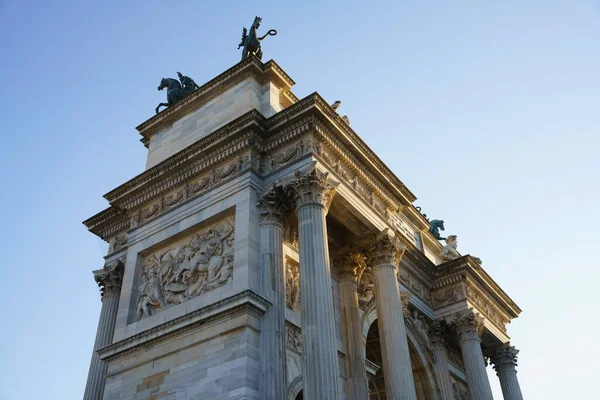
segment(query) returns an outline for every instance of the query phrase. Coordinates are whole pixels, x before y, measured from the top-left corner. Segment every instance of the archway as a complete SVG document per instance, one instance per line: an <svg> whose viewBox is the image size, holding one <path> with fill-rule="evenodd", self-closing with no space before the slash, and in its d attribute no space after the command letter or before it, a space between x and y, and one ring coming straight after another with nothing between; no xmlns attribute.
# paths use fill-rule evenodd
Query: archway
<svg viewBox="0 0 600 400"><path fill-rule="evenodd" d="M302 389L297 395L295 398L295 400L303 400L303 395L302 391L303 393Z"/></svg>
<svg viewBox="0 0 600 400"><path fill-rule="evenodd" d="M422 345L420 344L416 334L410 324L407 324L407 335L409 347L410 358L417 397L418 400L426 400L439 399L439 391L436 379L433 370L433 365ZM363 333L366 339L365 354L366 358L380 367L375 377L370 377L369 383L370 399L381 400L386 399L385 390L385 382L379 337L379 329L377 323L377 317L375 308L373 307L366 311L363 317Z"/></svg>

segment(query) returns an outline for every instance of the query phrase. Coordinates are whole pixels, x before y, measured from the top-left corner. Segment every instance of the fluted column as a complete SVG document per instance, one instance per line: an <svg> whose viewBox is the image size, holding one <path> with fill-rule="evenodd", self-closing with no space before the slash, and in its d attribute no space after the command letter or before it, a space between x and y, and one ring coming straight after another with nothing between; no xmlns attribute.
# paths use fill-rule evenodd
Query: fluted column
<svg viewBox="0 0 600 400"><path fill-rule="evenodd" d="M517 356L519 352L514 346L505 346L498 350L495 356L491 359L500 381L504 400L523 400L523 398L517 376L516 365L517 367Z"/></svg>
<svg viewBox="0 0 600 400"><path fill-rule="evenodd" d="M285 398L287 389L286 372L285 327L285 288L283 258L283 225L289 210L288 202L281 188L275 186L258 198L257 206L261 215L261 278L263 295L272 303L261 319L261 374L260 389L261 399L276 400Z"/></svg>
<svg viewBox="0 0 600 400"><path fill-rule="evenodd" d="M480 337L483 327L483 318L477 314L469 311L467 314L457 317L453 322L457 329L460 346L464 363L472 400L492 400L493 398L490 384L487 373L481 346L481 341Z"/></svg>
<svg viewBox="0 0 600 400"><path fill-rule="evenodd" d="M383 369L386 386L386 397L391 400L416 400L416 394L409 351L406 329L397 277L397 268L405 247L397 238L390 235L387 229L374 238L371 247L372 266L373 278L375 286L377 315L383 363Z"/></svg>
<svg viewBox="0 0 600 400"><path fill-rule="evenodd" d="M334 193L335 185L329 181L326 173L321 173L313 167L310 172L303 174L296 172L295 179L285 187L296 209L299 228L300 268L301 324L303 343L303 363L304 397L311 400L339 400L338 382L339 378L338 356L336 346L335 326L326 224L326 214Z"/></svg>
<svg viewBox="0 0 600 400"><path fill-rule="evenodd" d="M430 328L430 339L434 354L434 371L439 383L442 400L454 400L454 396L452 388L448 363L447 348L447 327L445 323L438 320L433 322Z"/></svg>
<svg viewBox="0 0 600 400"><path fill-rule="evenodd" d="M357 289L359 279L366 267L364 254L344 247L336 254L335 261L339 276L339 282L340 302L346 349L347 373L347 392L349 400L369 400L368 383L365 364L359 313L359 305Z"/></svg>
<svg viewBox="0 0 600 400"><path fill-rule="evenodd" d="M103 397L107 370L107 364L99 358L97 350L111 344L113 337L118 307L124 268L122 261L118 260L100 270L94 271L94 276L96 281L101 288L102 304L95 342L85 390L83 400L101 400Z"/></svg>

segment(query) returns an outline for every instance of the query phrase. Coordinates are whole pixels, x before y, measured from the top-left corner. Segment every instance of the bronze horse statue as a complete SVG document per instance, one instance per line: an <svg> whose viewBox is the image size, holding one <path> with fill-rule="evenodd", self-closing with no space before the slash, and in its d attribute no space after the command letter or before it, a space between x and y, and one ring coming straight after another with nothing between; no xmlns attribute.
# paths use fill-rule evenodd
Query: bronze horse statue
<svg viewBox="0 0 600 400"><path fill-rule="evenodd" d="M252 24L250 28L250 32L248 33L247 29L243 27L243 32L241 41L237 48L243 47L242 56L242 61L246 58L251 55L255 55L259 60L262 60L262 53L261 46L260 42L270 35L276 35L277 31L273 29L269 30L264 36L258 38L256 32L262 22L262 18L257 16Z"/></svg>
<svg viewBox="0 0 600 400"><path fill-rule="evenodd" d="M192 92L198 87L192 79L181 75L179 72L180 78L184 83L190 82L182 87L181 83L177 80L172 78L162 78L158 89L160 91L167 87L167 103L160 103L155 110L157 114L161 106L169 107L173 105Z"/></svg>

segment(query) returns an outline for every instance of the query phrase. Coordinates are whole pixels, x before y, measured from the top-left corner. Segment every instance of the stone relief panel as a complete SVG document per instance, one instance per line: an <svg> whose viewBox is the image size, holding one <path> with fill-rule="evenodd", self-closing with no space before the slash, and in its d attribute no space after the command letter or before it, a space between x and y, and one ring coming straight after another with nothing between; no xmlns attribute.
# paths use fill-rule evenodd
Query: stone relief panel
<svg viewBox="0 0 600 400"><path fill-rule="evenodd" d="M453 391L454 399L457 400L469 400L471 399L467 385L461 381L458 380L451 376L452 387Z"/></svg>
<svg viewBox="0 0 600 400"><path fill-rule="evenodd" d="M303 347L301 332L300 328L290 323L286 322L286 346L291 349L301 354L302 354L302 345Z"/></svg>
<svg viewBox="0 0 600 400"><path fill-rule="evenodd" d="M459 347L455 346L448 346L447 352L448 356L448 361L460 369L465 370L461 352Z"/></svg>
<svg viewBox="0 0 600 400"><path fill-rule="evenodd" d="M457 302L466 298L466 292L463 284L461 283L448 287L442 288L435 291L432 298L432 303L435 309L443 306Z"/></svg>
<svg viewBox="0 0 600 400"><path fill-rule="evenodd" d="M299 268L299 264L292 260L287 257L285 262L286 274L286 307L300 314L300 285Z"/></svg>
<svg viewBox="0 0 600 400"><path fill-rule="evenodd" d="M167 248L156 251L143 258L141 268L141 282L137 307L137 316L138 320L157 313L163 310L226 284L232 278L234 255L234 217L230 216L190 237L180 240Z"/></svg>

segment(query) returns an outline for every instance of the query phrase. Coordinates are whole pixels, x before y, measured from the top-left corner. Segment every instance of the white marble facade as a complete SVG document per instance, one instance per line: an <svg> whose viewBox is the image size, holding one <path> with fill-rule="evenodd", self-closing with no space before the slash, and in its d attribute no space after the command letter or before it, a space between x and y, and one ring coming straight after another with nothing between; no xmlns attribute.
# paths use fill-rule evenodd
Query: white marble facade
<svg viewBox="0 0 600 400"><path fill-rule="evenodd" d="M348 125L317 93L300 100L289 91L294 83L276 63L248 58L204 85L181 103L160 113L137 127L149 152L146 171L105 195L111 206L83 223L111 245L103 268L93 273L103 291L103 306L84 399L112 399L491 399L483 357L489 357L497 370L505 399L522 399L516 373L516 349L510 345L505 325L521 311L481 267L481 262L470 256L444 257L443 246L428 232L428 220L412 205L416 198L364 143Z"/></svg>

